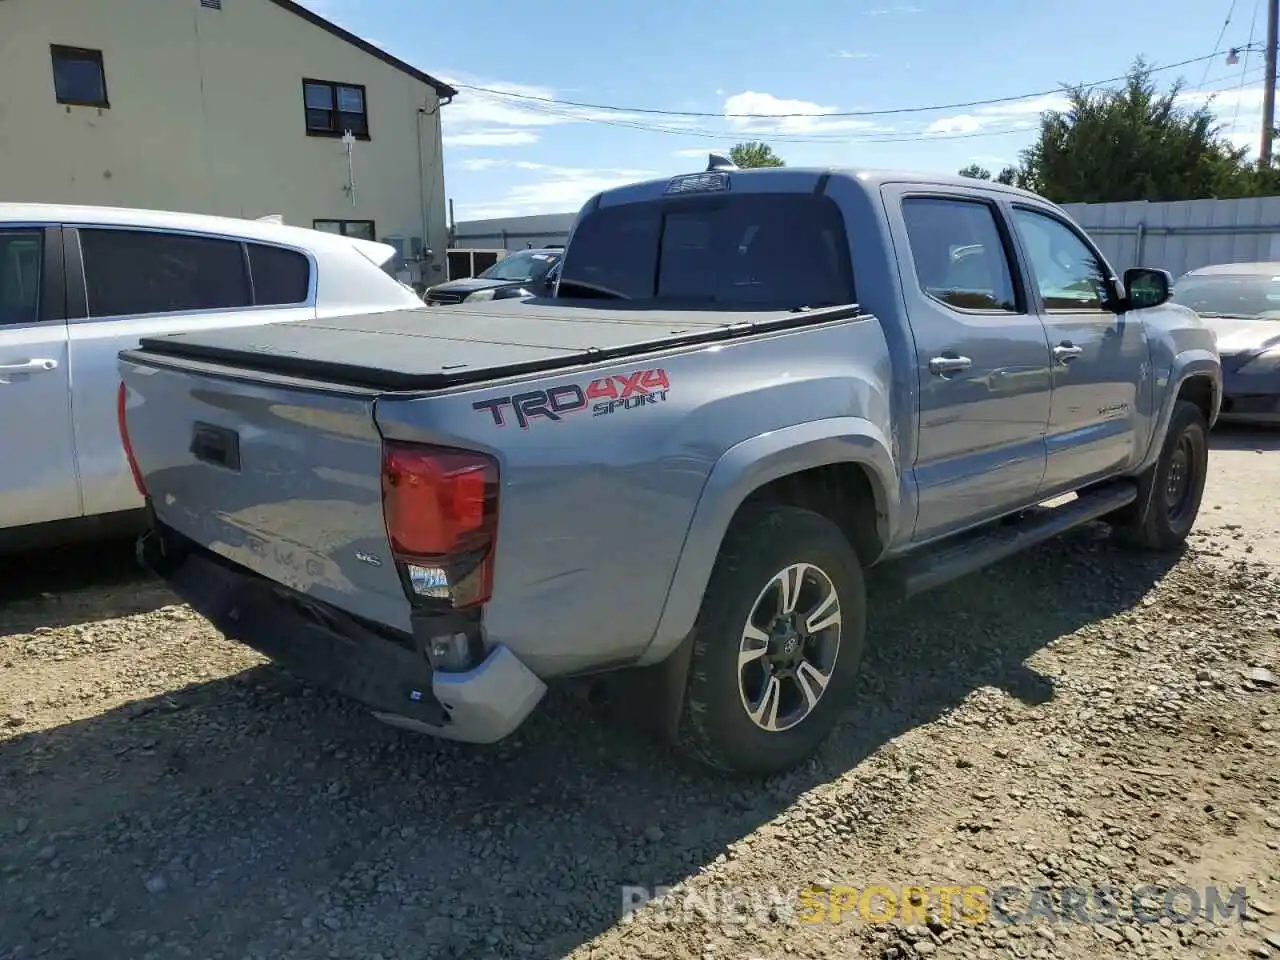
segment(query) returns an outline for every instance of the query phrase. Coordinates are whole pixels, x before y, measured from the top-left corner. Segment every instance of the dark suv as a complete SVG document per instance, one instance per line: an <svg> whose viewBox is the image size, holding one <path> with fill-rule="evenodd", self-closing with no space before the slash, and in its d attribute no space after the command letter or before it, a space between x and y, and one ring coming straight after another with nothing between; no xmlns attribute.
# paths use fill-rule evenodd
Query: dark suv
<svg viewBox="0 0 1280 960"><path fill-rule="evenodd" d="M456 304L464 301L475 302L486 300L548 295L553 288L558 275L563 251L555 248L523 250L501 260L475 277L453 280L430 287L425 291L424 300L429 305Z"/></svg>

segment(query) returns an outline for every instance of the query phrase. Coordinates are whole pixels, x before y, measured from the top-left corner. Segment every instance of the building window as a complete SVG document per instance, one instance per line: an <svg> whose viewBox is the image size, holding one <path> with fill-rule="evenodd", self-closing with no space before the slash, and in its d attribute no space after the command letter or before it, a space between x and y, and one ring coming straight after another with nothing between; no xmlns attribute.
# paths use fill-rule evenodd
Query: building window
<svg viewBox="0 0 1280 960"><path fill-rule="evenodd" d="M304 80L304 102L307 131L309 135L339 137L349 131L359 139L369 139L369 131L365 87L361 85L336 83L313 80Z"/></svg>
<svg viewBox="0 0 1280 960"><path fill-rule="evenodd" d="M360 239L372 241L376 239L375 222L368 220L324 220L318 219L313 221L314 229L324 232Z"/></svg>
<svg viewBox="0 0 1280 960"><path fill-rule="evenodd" d="M102 52L97 50L51 45L51 53L56 99L61 104L108 108L108 103Z"/></svg>

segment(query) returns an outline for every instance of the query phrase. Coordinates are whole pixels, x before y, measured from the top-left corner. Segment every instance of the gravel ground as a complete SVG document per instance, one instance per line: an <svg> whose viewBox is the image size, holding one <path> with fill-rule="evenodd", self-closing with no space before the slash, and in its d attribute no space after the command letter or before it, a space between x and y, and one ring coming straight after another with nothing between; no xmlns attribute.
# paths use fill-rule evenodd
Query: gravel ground
<svg viewBox="0 0 1280 960"><path fill-rule="evenodd" d="M156 584L130 573L127 548L94 548L0 569L0 958L475 958L504 957L735 958L856 957L893 958L1280 957L1280 561L1274 496L1280 485L1280 438L1234 433L1215 438L1214 471L1201 526L1184 555L1165 559L1120 552L1090 529L927 597L910 609L877 609L861 700L813 764L765 784L724 781L683 763L580 700L558 693L512 741L488 748L447 744L385 728L340 699L309 689L217 634ZM812 885L818 902L870 885L1020 886L1011 908L1098 883L1120 889L1116 923L971 923L934 905L914 922L875 922L850 911L837 923L804 923L797 902L772 894ZM1129 890L1142 886L1247 888L1249 920L1128 923ZM625 887L679 886L665 912L653 904L621 923ZM746 911L729 916L729 891L748 896Z"/></svg>

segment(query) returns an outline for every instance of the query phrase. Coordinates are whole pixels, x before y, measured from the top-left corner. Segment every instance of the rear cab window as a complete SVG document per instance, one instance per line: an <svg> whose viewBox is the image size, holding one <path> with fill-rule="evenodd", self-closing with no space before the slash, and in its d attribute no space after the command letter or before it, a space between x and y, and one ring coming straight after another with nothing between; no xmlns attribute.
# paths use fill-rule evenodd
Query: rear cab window
<svg viewBox="0 0 1280 960"><path fill-rule="evenodd" d="M957 197L907 197L902 202L902 213L918 284L925 295L953 309L983 312L1020 313L1008 250L1000 229L994 207L987 201Z"/></svg>
<svg viewBox="0 0 1280 960"><path fill-rule="evenodd" d="M799 193L763 193L724 196L667 198L600 208L582 217L563 260L559 291L561 297L598 297L764 309L816 308L856 302L853 274L844 222L837 205L831 198Z"/></svg>

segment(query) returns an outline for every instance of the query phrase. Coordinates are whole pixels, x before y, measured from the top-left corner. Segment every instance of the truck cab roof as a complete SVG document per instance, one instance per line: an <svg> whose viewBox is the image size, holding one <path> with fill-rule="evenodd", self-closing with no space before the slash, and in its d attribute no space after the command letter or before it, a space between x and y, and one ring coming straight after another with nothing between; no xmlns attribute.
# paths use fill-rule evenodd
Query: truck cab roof
<svg viewBox="0 0 1280 960"><path fill-rule="evenodd" d="M735 192L811 191L823 178L841 177L867 193L876 193L884 185L892 183L909 183L1007 194L1043 203L1043 199L1030 191L992 181L932 172L850 167L777 167L773 168L710 169L643 181L603 191L592 198L583 209L652 200L666 194L719 191L710 185L727 176ZM682 189L676 184L690 184L690 188Z"/></svg>

